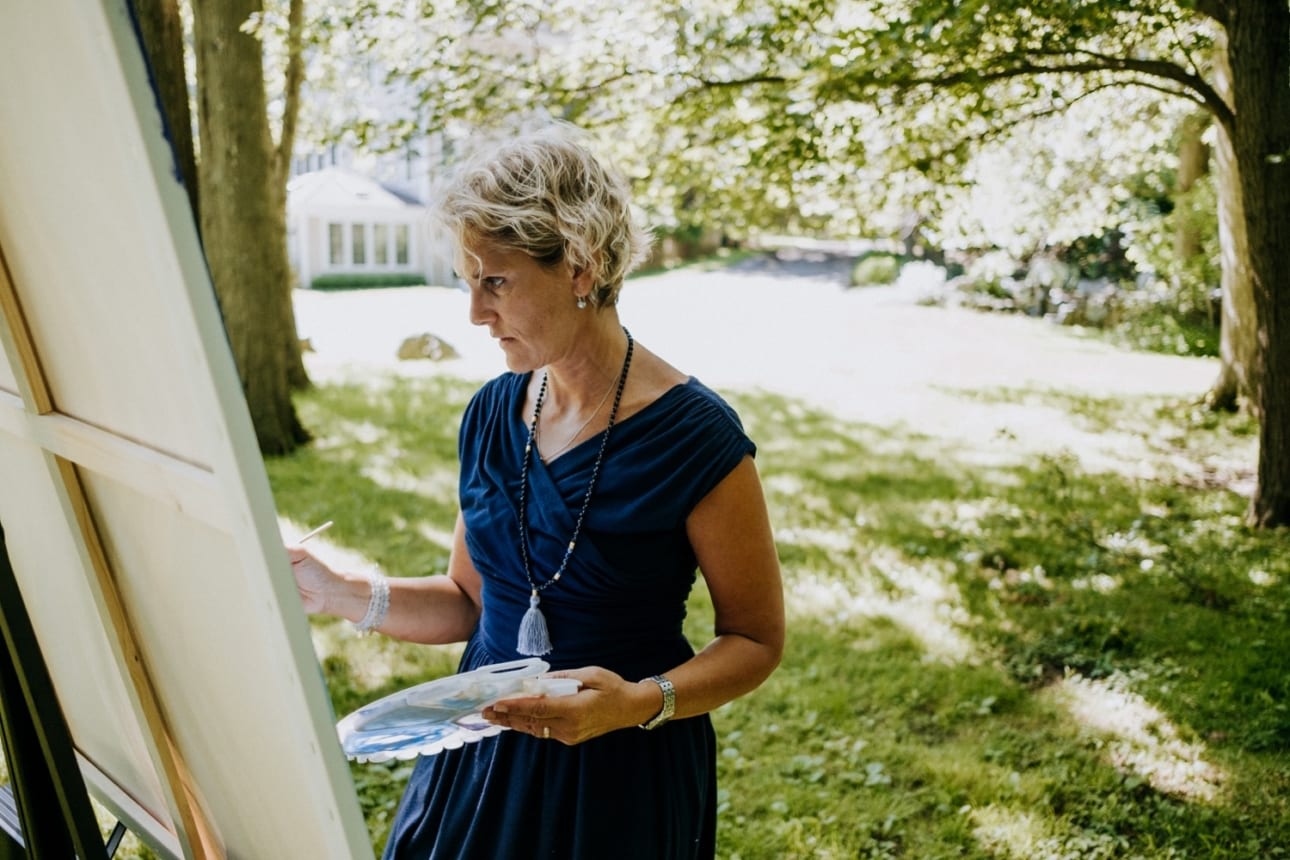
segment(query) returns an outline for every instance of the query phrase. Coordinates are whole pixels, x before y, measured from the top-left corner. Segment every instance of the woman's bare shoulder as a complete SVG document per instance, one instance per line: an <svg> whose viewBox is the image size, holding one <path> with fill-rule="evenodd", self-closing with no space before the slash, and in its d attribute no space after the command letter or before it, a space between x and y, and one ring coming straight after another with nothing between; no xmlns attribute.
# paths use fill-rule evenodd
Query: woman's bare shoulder
<svg viewBox="0 0 1290 860"><path fill-rule="evenodd" d="M689 381L689 375L676 368L656 354L638 343L635 348L627 387L624 393L624 401L620 409L620 415L624 417L641 410L676 386L684 384Z"/></svg>

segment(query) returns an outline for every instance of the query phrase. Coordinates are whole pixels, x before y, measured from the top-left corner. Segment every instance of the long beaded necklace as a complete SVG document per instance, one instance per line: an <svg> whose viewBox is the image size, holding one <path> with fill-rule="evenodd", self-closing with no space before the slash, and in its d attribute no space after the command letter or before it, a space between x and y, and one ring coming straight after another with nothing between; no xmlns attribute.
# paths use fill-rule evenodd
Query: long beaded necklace
<svg viewBox="0 0 1290 860"><path fill-rule="evenodd" d="M612 407L573 532L557 570L551 578L539 584L531 571L528 549L528 535L526 520L529 470L539 418L548 388L548 377L545 372L535 403L522 463L518 512L520 548L527 582L530 588L529 608L524 614L519 627L517 651L525 656L541 656L553 651L546 620L539 607L541 593L560 580L574 551L600 473L610 434L615 422L627 378L634 349L634 341L629 331L623 327L627 340L627 348Z"/></svg>

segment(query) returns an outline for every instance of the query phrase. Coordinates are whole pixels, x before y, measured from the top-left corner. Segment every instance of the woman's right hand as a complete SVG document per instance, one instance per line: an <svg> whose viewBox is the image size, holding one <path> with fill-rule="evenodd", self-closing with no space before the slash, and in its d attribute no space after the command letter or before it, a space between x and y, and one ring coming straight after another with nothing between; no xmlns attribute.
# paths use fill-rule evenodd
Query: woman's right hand
<svg viewBox="0 0 1290 860"><path fill-rule="evenodd" d="M286 547L298 591L305 611L310 614L327 613L328 594L333 594L343 584L338 574L304 548L297 546Z"/></svg>

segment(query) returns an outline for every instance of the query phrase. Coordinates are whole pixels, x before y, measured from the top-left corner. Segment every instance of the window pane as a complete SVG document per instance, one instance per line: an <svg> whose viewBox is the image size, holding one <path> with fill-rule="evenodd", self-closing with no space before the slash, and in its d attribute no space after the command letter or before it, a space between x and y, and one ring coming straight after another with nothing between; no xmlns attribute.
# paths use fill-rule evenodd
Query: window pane
<svg viewBox="0 0 1290 860"><path fill-rule="evenodd" d="M401 265L405 265L409 263L409 229L408 225L396 225L395 230L396 252L396 262Z"/></svg>
<svg viewBox="0 0 1290 860"><path fill-rule="evenodd" d="M356 224L352 226L352 262L357 265L366 264L366 247L365 240L366 232L365 225L360 224Z"/></svg>
<svg viewBox="0 0 1290 860"><path fill-rule="evenodd" d="M385 224L374 224L373 245L373 261L377 264L383 265L388 263L389 253L388 255L389 227Z"/></svg>
<svg viewBox="0 0 1290 860"><path fill-rule="evenodd" d="M328 225L329 257L330 264L338 265L344 262L343 249L343 236L342 225L333 223Z"/></svg>

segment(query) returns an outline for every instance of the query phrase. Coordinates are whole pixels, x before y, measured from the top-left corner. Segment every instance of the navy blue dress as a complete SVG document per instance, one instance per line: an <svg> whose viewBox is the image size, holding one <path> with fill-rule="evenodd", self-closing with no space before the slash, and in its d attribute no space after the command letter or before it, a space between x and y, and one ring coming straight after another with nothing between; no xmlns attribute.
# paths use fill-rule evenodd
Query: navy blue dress
<svg viewBox="0 0 1290 860"><path fill-rule="evenodd" d="M436 858L554 858L569 860L712 858L715 852L716 808L715 737L709 718L676 719L652 732L628 727L572 747L512 731L417 761L384 851L386 860ZM743 458L756 452L733 410L716 394L691 377L613 428L599 479L575 552L561 581L542 591L541 608L547 620L554 652L542 657L556 670L600 665L633 681L674 668L695 653L681 632L687 597L695 581L697 562L684 530L687 515ZM482 616L459 665L463 671L523 657L516 650L518 628L530 596L519 550L517 514L522 457L528 430L522 410L530 374L507 374L485 385L466 408L460 435L460 498L470 556L482 579ZM529 464L529 553L534 576L544 582L557 567L571 535L602 437L597 435L546 465L536 458Z"/></svg>

